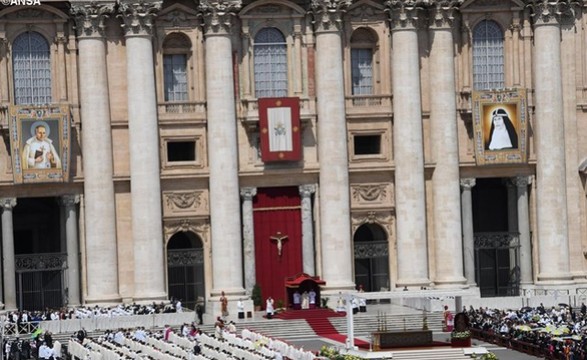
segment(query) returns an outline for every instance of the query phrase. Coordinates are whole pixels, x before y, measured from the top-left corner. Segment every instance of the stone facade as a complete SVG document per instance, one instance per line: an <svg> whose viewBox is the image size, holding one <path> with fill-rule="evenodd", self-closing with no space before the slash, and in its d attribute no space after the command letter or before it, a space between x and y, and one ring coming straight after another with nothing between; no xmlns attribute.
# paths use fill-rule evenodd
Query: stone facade
<svg viewBox="0 0 587 360"><path fill-rule="evenodd" d="M496 206L482 206L481 179L508 179L515 184L510 197L510 233L516 233L518 245L511 253L508 271L519 274L517 281L523 288L581 288L587 281L587 141L587 31L587 3L570 1L514 0L493 1L479 0L382 1L314 0L310 2L275 0L251 1L141 2L125 1L50 1L38 6L4 5L0 10L0 124L4 146L0 147L0 189L3 199L2 231L3 251L14 252L12 227L22 198L61 198L63 247L72 268L67 287L70 304L168 299L167 242L177 233L193 233L202 241L204 298L217 298L222 290L232 297L245 296L255 281L254 236L251 202L260 187L299 186L302 210L304 271L322 277L331 293L356 287L357 230L366 223L380 226L387 242L387 284L370 290L429 287L462 288L479 286L480 274L477 233L488 231L474 214L491 217ZM49 47L52 102L70 105L72 120L70 184L13 185L8 110L15 103L14 40L28 31L42 35ZM474 31L483 20L497 24L503 35L503 88L525 89L528 93L529 149L527 164L476 166L473 135ZM272 165L261 161L255 71L255 38L265 28L277 29L284 37L288 97L299 97L301 113L302 161ZM165 79L168 54L185 58L185 98L169 101ZM369 94L354 94L353 49L369 49L372 81ZM4 302L9 308L17 305L10 292L14 266L4 253ZM366 140L379 142L376 149L362 150ZM190 155L176 160L177 144Z"/></svg>

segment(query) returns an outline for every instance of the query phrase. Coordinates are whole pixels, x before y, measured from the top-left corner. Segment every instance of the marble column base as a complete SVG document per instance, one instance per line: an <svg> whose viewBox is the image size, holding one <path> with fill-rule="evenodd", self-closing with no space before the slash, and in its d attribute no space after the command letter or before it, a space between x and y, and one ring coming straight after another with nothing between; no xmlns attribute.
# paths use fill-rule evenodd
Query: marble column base
<svg viewBox="0 0 587 360"><path fill-rule="evenodd" d="M433 283L429 279L425 278L416 278L414 279L398 279L396 283L396 288L401 288L408 287L408 289L416 287L419 288L423 286L428 287L432 287Z"/></svg>
<svg viewBox="0 0 587 360"><path fill-rule="evenodd" d="M457 277L453 278L448 278L441 280L435 280L434 284L435 284L434 288L458 288L460 289L469 287L469 284L467 284L467 279L463 277Z"/></svg>
<svg viewBox="0 0 587 360"><path fill-rule="evenodd" d="M98 305L103 304L118 304L121 302L121 298L119 294L109 294L111 295L106 295L98 297L93 297L89 296L85 297L84 301L88 304L94 304Z"/></svg>
<svg viewBox="0 0 587 360"><path fill-rule="evenodd" d="M161 293L156 293L150 294L147 296L134 297L133 299L137 302L142 301L150 302L155 301L167 300L167 293L163 292L159 292Z"/></svg>
<svg viewBox="0 0 587 360"><path fill-rule="evenodd" d="M571 274L566 272L564 273L552 273L543 273L538 275L538 279L536 285L542 284L547 285L567 285L573 283Z"/></svg>

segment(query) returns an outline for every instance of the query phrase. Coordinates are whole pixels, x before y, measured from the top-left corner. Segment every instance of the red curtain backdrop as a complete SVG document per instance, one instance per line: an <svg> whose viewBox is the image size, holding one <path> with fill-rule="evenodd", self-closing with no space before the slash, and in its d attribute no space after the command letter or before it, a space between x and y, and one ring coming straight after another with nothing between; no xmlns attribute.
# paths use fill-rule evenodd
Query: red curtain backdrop
<svg viewBox="0 0 587 360"><path fill-rule="evenodd" d="M301 208L301 202L298 187L280 187L278 188L261 188L257 190L257 194L253 201L254 219L256 269L256 279L261 289L263 300L263 309L267 298L271 296L277 305L278 300L282 300L286 304L286 298L285 279L302 271ZM279 257L277 242L270 237L277 236L279 231L283 237L287 234L287 240L282 240L282 253Z"/></svg>

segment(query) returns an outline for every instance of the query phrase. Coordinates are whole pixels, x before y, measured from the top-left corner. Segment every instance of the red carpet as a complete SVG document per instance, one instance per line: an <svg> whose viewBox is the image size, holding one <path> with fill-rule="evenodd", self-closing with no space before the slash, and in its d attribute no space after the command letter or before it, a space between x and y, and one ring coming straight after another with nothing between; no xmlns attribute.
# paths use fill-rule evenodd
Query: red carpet
<svg viewBox="0 0 587 360"><path fill-rule="evenodd" d="M311 326L315 333L319 336L333 340L338 342L345 343L346 339L346 335L338 333L335 327L331 323L328 318L331 317L345 317L347 313L341 312L335 312L329 309L323 309L294 310L288 310L278 314L274 317L277 318L286 320L295 319L305 319L307 323ZM369 348L369 343L355 338L355 345L364 348Z"/></svg>

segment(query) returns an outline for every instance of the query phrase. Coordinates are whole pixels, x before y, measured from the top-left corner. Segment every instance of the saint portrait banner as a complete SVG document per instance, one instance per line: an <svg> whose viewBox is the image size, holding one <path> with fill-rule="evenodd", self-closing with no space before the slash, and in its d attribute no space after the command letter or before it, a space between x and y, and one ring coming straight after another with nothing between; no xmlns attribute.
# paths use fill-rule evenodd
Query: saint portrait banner
<svg viewBox="0 0 587 360"><path fill-rule="evenodd" d="M259 120L262 161L267 162L290 161L297 161L301 160L301 134L300 119L299 98L262 98L258 100Z"/></svg>
<svg viewBox="0 0 587 360"><path fill-rule="evenodd" d="M527 162L528 142L528 130L527 99L525 89L509 89L505 90L473 91L473 124L476 165L518 164Z"/></svg>
<svg viewBox="0 0 587 360"><path fill-rule="evenodd" d="M14 184L69 182L70 142L70 116L69 105L47 105L45 106L10 106L10 141Z"/></svg>

